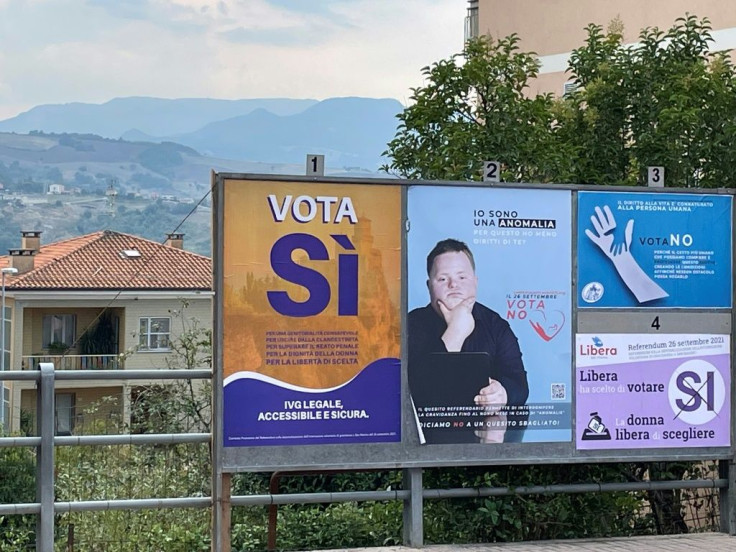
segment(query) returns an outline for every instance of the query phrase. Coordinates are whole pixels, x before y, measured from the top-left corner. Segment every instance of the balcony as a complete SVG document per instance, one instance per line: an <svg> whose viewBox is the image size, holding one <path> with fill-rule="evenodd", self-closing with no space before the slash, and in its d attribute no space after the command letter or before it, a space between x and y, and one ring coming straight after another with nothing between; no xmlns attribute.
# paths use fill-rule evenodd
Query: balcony
<svg viewBox="0 0 736 552"><path fill-rule="evenodd" d="M113 354L100 354L98 355L26 355L22 356L22 370L38 370L40 362L52 362L56 370L109 370L124 369L124 364L123 360L119 355Z"/></svg>

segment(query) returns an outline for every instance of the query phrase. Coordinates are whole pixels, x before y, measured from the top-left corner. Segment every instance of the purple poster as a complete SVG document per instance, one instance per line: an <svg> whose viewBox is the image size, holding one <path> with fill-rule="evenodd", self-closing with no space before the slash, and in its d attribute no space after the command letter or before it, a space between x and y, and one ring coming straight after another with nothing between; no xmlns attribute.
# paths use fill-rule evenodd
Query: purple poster
<svg viewBox="0 0 736 552"><path fill-rule="evenodd" d="M593 450L611 449L725 447L730 445L730 335L687 334L644 335L639 334L576 334L576 443L578 449Z"/></svg>

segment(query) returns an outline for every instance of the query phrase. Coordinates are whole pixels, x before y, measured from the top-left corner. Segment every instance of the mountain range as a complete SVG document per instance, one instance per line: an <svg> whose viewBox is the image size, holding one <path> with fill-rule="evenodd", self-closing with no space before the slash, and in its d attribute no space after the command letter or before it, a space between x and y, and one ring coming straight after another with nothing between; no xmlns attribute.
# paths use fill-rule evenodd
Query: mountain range
<svg viewBox="0 0 736 552"><path fill-rule="evenodd" d="M105 138L139 142L173 142L187 146L206 156L230 160L276 164L303 164L306 154L325 154L325 165L334 169L348 167L376 171L383 162L381 154L396 132L397 122L396 116L404 108L397 100L349 97L328 99L321 101L310 99L265 99L219 100L202 98L174 99L130 97L114 99L103 104L75 103L59 105L42 105L0 122L0 132L26 133L91 134Z"/></svg>
<svg viewBox="0 0 736 552"><path fill-rule="evenodd" d="M0 131L26 133L35 130L51 133L88 133L115 139L134 129L151 136L163 136L193 132L211 122L245 115L257 109L265 109L278 116L286 116L298 113L319 102L312 99L258 99L224 100L202 98L170 99L147 97L125 97L113 99L103 104L77 103L39 105L12 118L0 121Z"/></svg>
<svg viewBox="0 0 736 552"><path fill-rule="evenodd" d="M209 193L211 172L305 175L307 154L325 154L325 175L359 177L385 176L376 171L384 161L381 155L396 131L401 104L396 100L363 98L234 100L135 98L120 98L101 104L42 105L0 122L0 237L0 252L17 246L20 229L42 230L45 243L107 228L158 240L173 230L187 234L185 248L200 253L210 255L211 218Z"/></svg>

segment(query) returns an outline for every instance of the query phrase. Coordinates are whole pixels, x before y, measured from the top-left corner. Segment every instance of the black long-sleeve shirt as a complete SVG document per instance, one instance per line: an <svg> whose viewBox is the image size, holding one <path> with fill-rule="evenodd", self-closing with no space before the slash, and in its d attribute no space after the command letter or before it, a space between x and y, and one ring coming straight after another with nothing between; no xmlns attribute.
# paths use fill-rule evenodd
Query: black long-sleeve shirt
<svg viewBox="0 0 736 552"><path fill-rule="evenodd" d="M527 377L517 339L506 320L489 308L476 302L471 313L475 321L475 329L466 339L460 352L488 352L497 379L506 390L509 406L520 406L525 404L529 393ZM413 359L415 364L421 366L421 362L415 362L424 355L434 352L445 352L447 348L441 338L447 328L446 321L428 304L427 306L410 311L408 318L409 365L410 383L412 379Z"/></svg>

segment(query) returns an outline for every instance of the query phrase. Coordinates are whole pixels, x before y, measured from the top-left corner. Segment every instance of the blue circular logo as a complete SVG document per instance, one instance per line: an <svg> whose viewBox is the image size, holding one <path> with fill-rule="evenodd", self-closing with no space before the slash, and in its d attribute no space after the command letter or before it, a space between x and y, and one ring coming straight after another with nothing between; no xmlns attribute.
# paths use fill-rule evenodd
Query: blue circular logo
<svg viewBox="0 0 736 552"><path fill-rule="evenodd" d="M595 303L600 300L603 296L604 292L604 287L601 283L597 282L590 282L583 287L581 295L583 300L587 303Z"/></svg>

